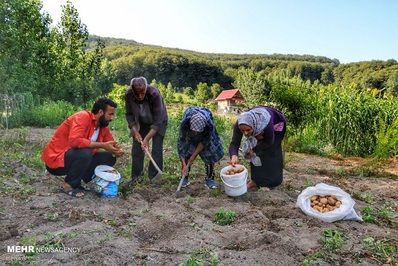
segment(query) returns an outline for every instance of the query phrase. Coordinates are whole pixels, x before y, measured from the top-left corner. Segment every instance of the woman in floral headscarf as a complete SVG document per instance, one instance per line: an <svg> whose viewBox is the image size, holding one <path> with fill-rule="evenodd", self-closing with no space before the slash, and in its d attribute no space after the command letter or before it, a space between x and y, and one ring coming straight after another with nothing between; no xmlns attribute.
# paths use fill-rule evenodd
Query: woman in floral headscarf
<svg viewBox="0 0 398 266"><path fill-rule="evenodd" d="M239 161L238 152L243 135L245 137L243 142L242 153L243 157L250 162L251 172L251 179L247 185L248 189L259 187L267 189L281 185L283 178L283 160L281 144L285 134L286 128L286 120L282 113L275 109L264 106L257 106L246 111L240 114L234 127L232 139L229 148L231 166L235 166Z"/></svg>
<svg viewBox="0 0 398 266"><path fill-rule="evenodd" d="M185 177L182 184L182 188L190 184L188 178L190 168L198 154L205 164L206 170L205 184L210 188L217 188L217 185L214 180L215 175L214 168L214 164L220 160L224 156L224 152L220 138L214 125L214 120L211 112L208 108L193 106L186 109L180 126L178 142L178 152L182 165L182 173Z"/></svg>

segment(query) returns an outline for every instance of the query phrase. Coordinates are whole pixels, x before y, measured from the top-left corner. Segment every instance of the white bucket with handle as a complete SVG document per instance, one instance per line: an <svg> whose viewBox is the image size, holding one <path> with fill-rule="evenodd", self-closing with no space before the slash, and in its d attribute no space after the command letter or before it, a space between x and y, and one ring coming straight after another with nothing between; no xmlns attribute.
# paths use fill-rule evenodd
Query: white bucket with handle
<svg viewBox="0 0 398 266"><path fill-rule="evenodd" d="M248 171L245 166L237 164L236 166L235 164L235 169L243 168L244 170L238 173L232 174L227 174L233 167L229 165L223 168L220 173L220 176L224 186L224 189L227 195L232 196L240 196L246 193L247 191L247 185Z"/></svg>

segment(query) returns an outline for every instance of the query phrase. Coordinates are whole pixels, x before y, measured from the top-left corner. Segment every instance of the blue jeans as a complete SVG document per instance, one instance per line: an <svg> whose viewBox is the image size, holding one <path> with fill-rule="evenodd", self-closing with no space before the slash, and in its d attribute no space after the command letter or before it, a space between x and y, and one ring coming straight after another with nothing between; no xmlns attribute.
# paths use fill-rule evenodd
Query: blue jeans
<svg viewBox="0 0 398 266"><path fill-rule="evenodd" d="M90 182L92 177L94 173L95 168L99 165L104 165L113 166L116 162L116 158L112 156L112 153L108 152L98 152L92 155L92 150L89 148L83 148L79 149L71 149L66 152L64 157L65 165L64 167L56 168L49 168L47 165L46 168L49 173L57 176L66 175L65 182L69 184L73 188L78 188L80 185L82 180L86 183Z"/></svg>

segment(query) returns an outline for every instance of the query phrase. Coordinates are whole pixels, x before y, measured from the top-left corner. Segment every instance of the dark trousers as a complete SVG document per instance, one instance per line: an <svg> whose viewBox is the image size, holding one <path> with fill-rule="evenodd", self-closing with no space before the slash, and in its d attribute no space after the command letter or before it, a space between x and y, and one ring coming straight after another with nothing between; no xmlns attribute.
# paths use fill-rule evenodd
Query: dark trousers
<svg viewBox="0 0 398 266"><path fill-rule="evenodd" d="M137 142L133 137L132 154L132 171L131 176L133 180L135 180L142 175L143 170L145 153L141 147L141 143ZM152 145L151 154L158 167L163 171L163 143L164 137L157 133L152 137ZM148 169L148 175L151 180L153 178L159 173L150 161ZM150 125L142 124L141 123L139 132L143 138L146 136L150 129Z"/></svg>
<svg viewBox="0 0 398 266"><path fill-rule="evenodd" d="M206 175L205 180L210 179L214 180L215 176L215 173L214 164L205 164L206 171ZM192 155L193 154L187 154L187 158L186 156L185 161L187 163ZM189 178L189 172L191 168L191 166L189 166L188 173L185 177L185 178Z"/></svg>
<svg viewBox="0 0 398 266"><path fill-rule="evenodd" d="M251 171L251 179L255 182L258 187L267 187L271 188L279 186L283 180L283 163L282 142L286 129L286 125L285 128L282 132L275 132L275 137L274 144L269 147L265 150L261 152L258 156L261 160L263 166L255 166L250 161Z"/></svg>
<svg viewBox="0 0 398 266"><path fill-rule="evenodd" d="M69 184L73 188L78 188L80 185L82 180L86 183L90 182L92 177L94 173L95 168L99 165L104 165L113 166L116 162L116 158L112 156L112 153L108 152L98 152L93 155L90 148L83 148L81 149L71 149L66 152L64 157L65 163L65 167L55 168L50 168L46 166L47 170L49 173L57 176L66 175L65 182Z"/></svg>

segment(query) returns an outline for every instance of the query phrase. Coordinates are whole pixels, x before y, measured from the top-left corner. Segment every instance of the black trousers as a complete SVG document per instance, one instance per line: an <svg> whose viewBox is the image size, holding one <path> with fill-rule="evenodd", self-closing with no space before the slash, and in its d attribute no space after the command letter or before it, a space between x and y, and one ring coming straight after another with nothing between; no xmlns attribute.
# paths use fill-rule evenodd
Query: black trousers
<svg viewBox="0 0 398 266"><path fill-rule="evenodd" d="M132 166L131 179L135 180L142 175L144 163L145 153L141 148L141 143L137 142L133 137L132 154ZM163 144L164 136L162 136L157 132L152 138L152 147L151 154L158 167L163 171ZM159 173L150 161L148 168L148 175L151 180L153 178ZM147 135L150 130L150 125L144 124L140 124L140 130L139 132L143 138Z"/></svg>
<svg viewBox="0 0 398 266"><path fill-rule="evenodd" d="M50 168L46 166L47 171L52 174L58 176L66 175L65 182L69 184L73 188L78 188L80 185L82 180L86 183L90 182L92 177L94 173L95 168L99 165L104 165L113 166L116 162L116 158L112 156L112 153L108 152L98 152L93 155L90 148L83 148L81 149L71 149L66 152L64 157L65 163L65 167L55 168Z"/></svg>

